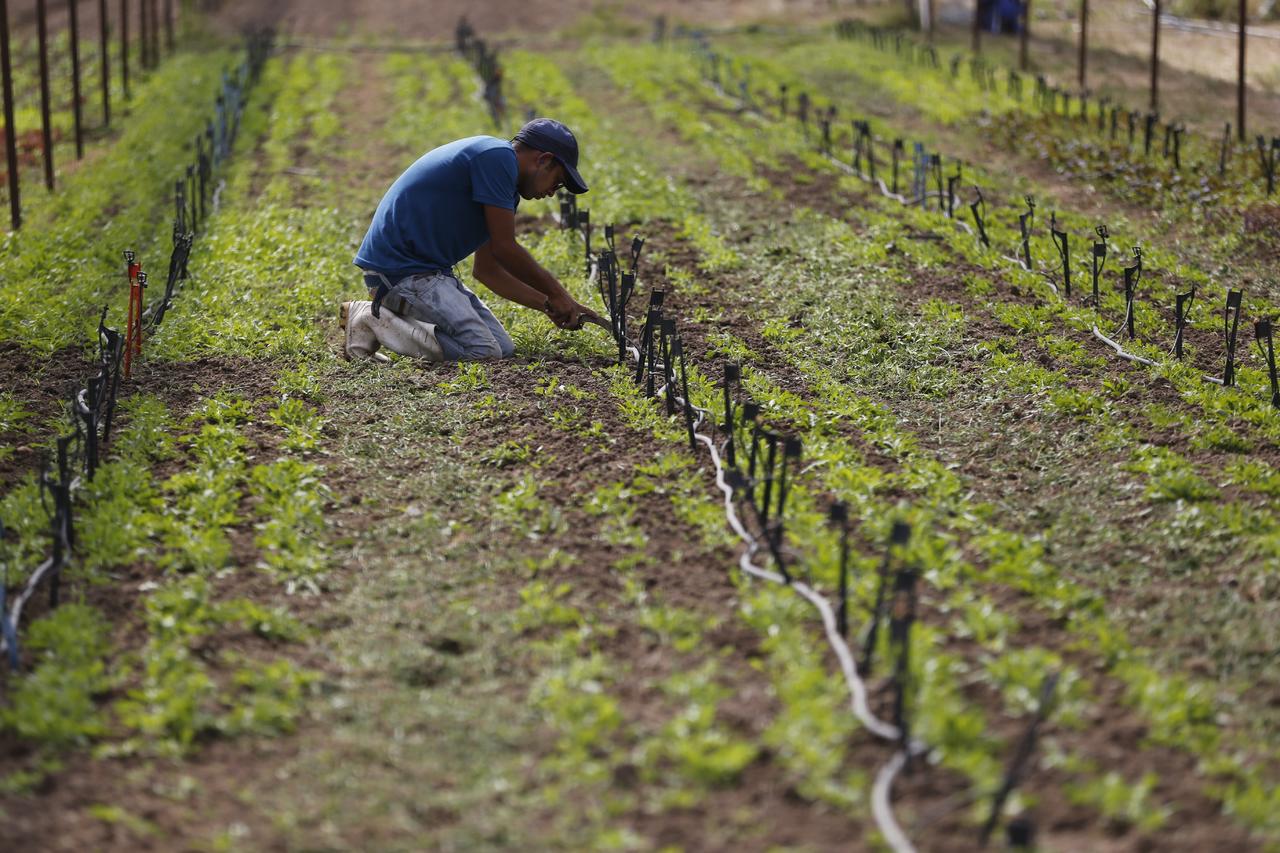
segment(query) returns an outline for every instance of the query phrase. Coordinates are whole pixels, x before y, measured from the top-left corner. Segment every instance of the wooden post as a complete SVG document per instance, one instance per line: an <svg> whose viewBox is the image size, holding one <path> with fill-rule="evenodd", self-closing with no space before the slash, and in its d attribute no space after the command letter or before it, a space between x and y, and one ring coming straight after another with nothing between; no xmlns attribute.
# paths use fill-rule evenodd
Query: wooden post
<svg viewBox="0 0 1280 853"><path fill-rule="evenodd" d="M145 70L151 67L148 10L148 0L138 0L139 10L139 47L140 67Z"/></svg>
<svg viewBox="0 0 1280 853"><path fill-rule="evenodd" d="M972 49L975 54L979 54L981 50L981 12L983 0L975 0L975 7L972 25Z"/></svg>
<svg viewBox="0 0 1280 853"><path fill-rule="evenodd" d="M100 60L103 115L103 126L110 126L110 97L109 36L108 5L107 0L99 0L100 32Z"/></svg>
<svg viewBox="0 0 1280 853"><path fill-rule="evenodd" d="M19 180L14 119L14 106L10 50L10 37L8 17L7 0L0 0L0 90L2 88L9 192L12 230L20 229L22 221L19 188Z"/></svg>
<svg viewBox="0 0 1280 853"><path fill-rule="evenodd" d="M1087 87L1087 38L1088 16L1089 7L1088 0L1081 0L1080 19L1080 33L1078 57L1078 85L1083 92Z"/></svg>
<svg viewBox="0 0 1280 853"><path fill-rule="evenodd" d="M927 0L928 20L927 33L930 43L932 43L936 26L936 0Z"/></svg>
<svg viewBox="0 0 1280 853"><path fill-rule="evenodd" d="M1024 72L1028 70L1029 60L1029 46L1030 12L1031 0L1023 0L1021 15L1021 25L1019 55L1019 68Z"/></svg>
<svg viewBox="0 0 1280 853"><path fill-rule="evenodd" d="M39 61L42 131L42 142L45 183L48 190L53 191L55 184L53 153L53 144L51 128L51 114L48 55L47 12L45 0L36 0L37 38Z"/></svg>
<svg viewBox="0 0 1280 853"><path fill-rule="evenodd" d="M175 36L173 6L173 0L165 0L164 16L167 49L171 55L175 49Z"/></svg>
<svg viewBox="0 0 1280 853"><path fill-rule="evenodd" d="M78 23L78 10L79 0L68 0L69 22L69 38L72 72L74 133L77 159L83 158L83 135L81 81Z"/></svg>
<svg viewBox="0 0 1280 853"><path fill-rule="evenodd" d="M1153 24L1152 29L1151 71L1150 90L1150 112L1158 112L1159 100L1158 74L1159 68L1159 40L1160 20L1162 12L1162 0L1154 0Z"/></svg>
<svg viewBox="0 0 1280 853"><path fill-rule="evenodd" d="M152 67L158 67L160 63L160 47L161 43L160 32L161 25L159 9L157 0L149 0L150 5L149 16L151 39L151 46L150 51Z"/></svg>
<svg viewBox="0 0 1280 853"><path fill-rule="evenodd" d="M1239 5L1238 36L1238 82L1237 115L1238 138L1242 142L1246 141L1246 47L1247 35L1246 31L1248 11L1247 6L1247 0L1240 0Z"/></svg>
<svg viewBox="0 0 1280 853"><path fill-rule="evenodd" d="M129 75L129 15L128 0L120 0L120 17L121 37L120 41L122 69L122 82L123 94L127 100L130 96Z"/></svg>

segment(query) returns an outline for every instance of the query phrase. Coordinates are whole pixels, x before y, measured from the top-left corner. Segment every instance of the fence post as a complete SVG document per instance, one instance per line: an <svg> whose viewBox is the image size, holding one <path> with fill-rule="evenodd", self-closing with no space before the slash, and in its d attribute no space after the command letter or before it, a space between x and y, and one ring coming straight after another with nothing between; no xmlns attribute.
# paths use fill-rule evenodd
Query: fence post
<svg viewBox="0 0 1280 853"><path fill-rule="evenodd" d="M4 114L8 178L12 228L16 231L21 227L21 213L14 113L13 91L11 71L10 40L7 0L0 0L0 82L0 86L3 90L3 108Z"/></svg>
<svg viewBox="0 0 1280 853"><path fill-rule="evenodd" d="M1237 98L1237 122L1239 138L1242 142L1246 141L1246 44L1247 38L1246 31L1248 11L1247 6L1247 0L1240 0L1239 5L1238 34L1238 75Z"/></svg>
<svg viewBox="0 0 1280 853"><path fill-rule="evenodd" d="M120 42L122 70L122 83L123 93L126 100L130 98L129 73L129 13L128 0L120 0L120 27L121 37Z"/></svg>
<svg viewBox="0 0 1280 853"><path fill-rule="evenodd" d="M78 20L78 0L68 0L70 51L72 70L73 106L74 130L77 160L83 157L83 139L79 43Z"/></svg>
<svg viewBox="0 0 1280 853"><path fill-rule="evenodd" d="M981 50L981 9L982 5L981 0L974 0L975 6L972 23L972 49L975 55L979 54Z"/></svg>
<svg viewBox="0 0 1280 853"><path fill-rule="evenodd" d="M1029 62L1029 44L1030 12L1031 0L1025 0L1021 5L1021 26L1019 50L1019 66L1022 71L1027 71Z"/></svg>
<svg viewBox="0 0 1280 853"><path fill-rule="evenodd" d="M53 157L53 145L51 128L48 56L47 13L45 0L37 0L36 5L37 31L37 44L39 57L40 90L41 100L42 142L45 183L48 190L53 191L55 184Z"/></svg>
<svg viewBox="0 0 1280 853"><path fill-rule="evenodd" d="M173 0L165 0L164 18L167 48L171 55L175 49L175 36L173 6Z"/></svg>
<svg viewBox="0 0 1280 853"><path fill-rule="evenodd" d="M107 0L99 0L100 32L100 58L103 116L103 126L110 126L110 99L109 36L108 5Z"/></svg>
<svg viewBox="0 0 1280 853"><path fill-rule="evenodd" d="M1160 20L1162 12L1162 0L1154 0L1153 22L1152 29L1151 69L1150 78L1150 102L1149 107L1151 112L1157 112L1158 106L1159 38Z"/></svg>
<svg viewBox="0 0 1280 853"><path fill-rule="evenodd" d="M1081 28L1078 55L1078 85L1083 91L1086 87L1087 73L1087 38L1088 16L1089 9L1087 0L1081 0L1080 23Z"/></svg>
<svg viewBox="0 0 1280 853"><path fill-rule="evenodd" d="M150 48L151 62L153 68L158 67L160 63L160 24L159 7L156 0L149 0L150 4L149 15L151 42Z"/></svg>

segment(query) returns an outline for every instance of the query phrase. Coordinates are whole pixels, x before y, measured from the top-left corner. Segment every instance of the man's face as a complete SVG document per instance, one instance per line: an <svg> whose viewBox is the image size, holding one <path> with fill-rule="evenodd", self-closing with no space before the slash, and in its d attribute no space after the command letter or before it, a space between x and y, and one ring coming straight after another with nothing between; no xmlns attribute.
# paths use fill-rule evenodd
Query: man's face
<svg viewBox="0 0 1280 853"><path fill-rule="evenodd" d="M549 153L543 152L538 155L535 167L528 173L520 176L518 182L518 191L523 199L528 200L544 198L553 195L563 184L565 176L564 167Z"/></svg>

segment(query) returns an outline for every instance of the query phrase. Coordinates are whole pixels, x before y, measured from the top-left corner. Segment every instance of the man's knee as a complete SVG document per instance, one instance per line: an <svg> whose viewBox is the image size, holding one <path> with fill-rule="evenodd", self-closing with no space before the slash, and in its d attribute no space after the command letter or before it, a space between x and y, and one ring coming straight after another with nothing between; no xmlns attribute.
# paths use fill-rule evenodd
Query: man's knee
<svg viewBox="0 0 1280 853"><path fill-rule="evenodd" d="M489 341L476 342L464 347L460 359L465 361L476 360L510 358L514 353L514 347L508 340L505 344L491 337Z"/></svg>

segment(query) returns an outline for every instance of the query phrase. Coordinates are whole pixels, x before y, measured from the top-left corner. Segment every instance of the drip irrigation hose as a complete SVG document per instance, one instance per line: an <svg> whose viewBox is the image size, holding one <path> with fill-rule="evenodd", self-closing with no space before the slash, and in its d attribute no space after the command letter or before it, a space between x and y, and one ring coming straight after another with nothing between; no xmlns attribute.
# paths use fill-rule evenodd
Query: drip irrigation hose
<svg viewBox="0 0 1280 853"><path fill-rule="evenodd" d="M837 658L850 695L850 708L856 719L872 734L884 740L897 742L902 739L898 727L875 716L869 707L867 686L859 673L853 653L839 631L834 607L820 592L804 582L793 579L789 582L781 575L755 564L754 558L762 549L761 542L748 528L739 515L734 500L735 489L727 482L722 458L713 438L699 429L708 419L708 411L691 403L680 395L674 395L679 404L698 413L694 428L695 439L706 447L715 475L716 485L724 495L724 509L728 525L746 546L739 558L738 565L743 574L773 583L788 585L818 611L829 644ZM915 849L895 819L891 804L891 791L894 780L906 765L909 757L926 755L930 748L922 741L913 738L905 749L901 749L878 771L873 792L873 816L883 837L896 853L914 853ZM599 274L598 264L593 261L588 279L591 283ZM639 351L628 342L628 351L633 359L639 359ZM654 391L657 399L665 395L666 384Z"/></svg>
<svg viewBox="0 0 1280 853"><path fill-rule="evenodd" d="M1092 332L1095 337L1113 350L1120 358L1149 366L1160 366L1155 361L1124 350L1121 344L1103 334L1095 324L1092 328Z"/></svg>

